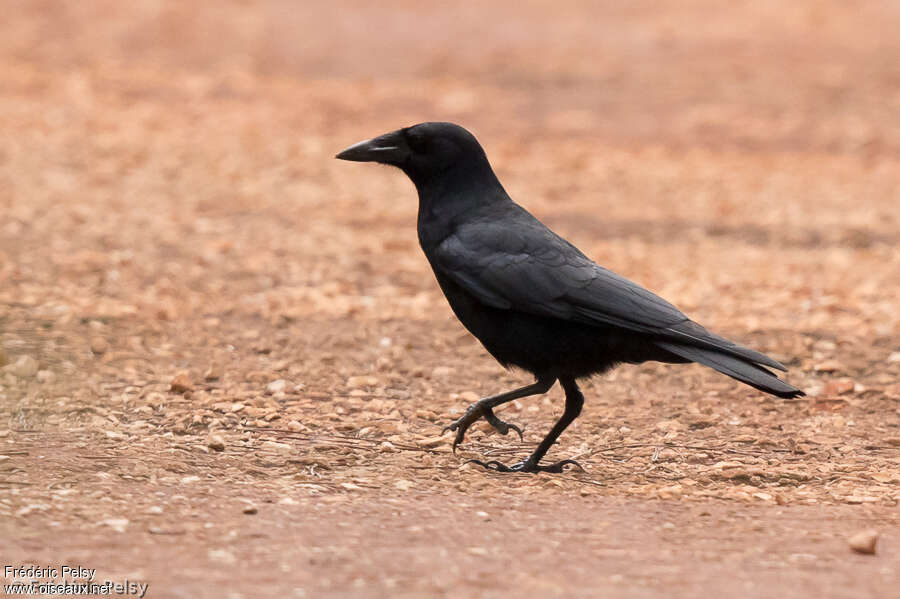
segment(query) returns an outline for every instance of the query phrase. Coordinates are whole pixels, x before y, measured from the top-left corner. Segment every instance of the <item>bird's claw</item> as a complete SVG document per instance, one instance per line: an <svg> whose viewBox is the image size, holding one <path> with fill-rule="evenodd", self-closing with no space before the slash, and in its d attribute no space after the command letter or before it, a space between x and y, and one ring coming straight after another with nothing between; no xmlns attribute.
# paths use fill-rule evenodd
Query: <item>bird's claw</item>
<svg viewBox="0 0 900 599"><path fill-rule="evenodd" d="M510 430L514 430L520 437L520 441L523 440L523 430L517 425L504 421L495 415L492 408L479 406L478 401L469 406L465 414L442 430L441 435L449 431L456 431L456 435L454 439L452 447L454 454L458 445L463 442L466 432L471 425L481 418L483 418L499 433L503 435L508 434Z"/></svg>
<svg viewBox="0 0 900 599"><path fill-rule="evenodd" d="M507 435L510 430L514 430L520 437L520 441L524 441L523 431L519 426L502 420L495 415L492 410L488 409L484 415L485 420L498 432L502 435Z"/></svg>
<svg viewBox="0 0 900 599"><path fill-rule="evenodd" d="M541 465L527 459L509 466L495 460L484 462L484 461L472 459L464 463L475 463L487 469L505 473L514 472L539 473L539 472L560 473L564 472L564 466L569 465L573 465L583 472L585 472L584 468L576 461L571 459L562 460L553 464L547 465Z"/></svg>

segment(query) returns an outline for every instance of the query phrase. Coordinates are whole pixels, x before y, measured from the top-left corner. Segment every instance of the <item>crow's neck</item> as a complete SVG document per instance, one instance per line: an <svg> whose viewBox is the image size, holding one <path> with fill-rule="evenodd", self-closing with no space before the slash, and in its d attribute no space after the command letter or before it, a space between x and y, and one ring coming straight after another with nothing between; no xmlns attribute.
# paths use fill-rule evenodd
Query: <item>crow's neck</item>
<svg viewBox="0 0 900 599"><path fill-rule="evenodd" d="M468 211L478 207L482 207L500 201L509 201L508 196L490 166L486 162L482 164L464 165L450 169L429 177L411 177L416 187L419 198L418 222L420 227L426 224L443 228L453 228L458 220Z"/></svg>

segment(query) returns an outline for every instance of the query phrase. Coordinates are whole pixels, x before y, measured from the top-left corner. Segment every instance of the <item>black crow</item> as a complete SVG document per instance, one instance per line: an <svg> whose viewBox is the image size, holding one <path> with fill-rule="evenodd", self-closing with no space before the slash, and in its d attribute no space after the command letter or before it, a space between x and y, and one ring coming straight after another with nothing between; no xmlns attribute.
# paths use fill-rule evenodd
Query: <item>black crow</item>
<svg viewBox="0 0 900 599"><path fill-rule="evenodd" d="M509 197L493 171L482 147L470 132L452 123L428 122L405 128L350 146L335 157L343 160L382 163L400 168L414 183L419 197L417 230L420 244L451 307L461 322L504 367L518 367L535 375L536 383L476 401L447 430L455 431L454 450L472 424L482 417L502 434L521 429L498 418L492 410L499 405L523 397L546 393L558 379L566 394L564 414L530 456L510 467L496 461L476 463L505 472L561 472L570 459L543 466L539 462L564 430L581 412L584 400L576 379L602 373L618 364L651 361L670 363L698 362L767 393L788 399L805 393L776 377L767 367L785 371L785 366L765 355L722 338L689 319L673 305L636 284L594 263L573 245L557 235Z"/></svg>

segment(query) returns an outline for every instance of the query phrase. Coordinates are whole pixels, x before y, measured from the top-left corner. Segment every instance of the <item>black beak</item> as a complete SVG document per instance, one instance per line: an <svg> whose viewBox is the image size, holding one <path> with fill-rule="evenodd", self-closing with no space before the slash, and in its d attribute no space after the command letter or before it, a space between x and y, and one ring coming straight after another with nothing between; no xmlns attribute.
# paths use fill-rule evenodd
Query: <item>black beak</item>
<svg viewBox="0 0 900 599"><path fill-rule="evenodd" d="M342 160L364 162L375 162L394 165L400 165L409 157L410 151L401 131L395 131L375 138L357 143L338 153L335 158Z"/></svg>

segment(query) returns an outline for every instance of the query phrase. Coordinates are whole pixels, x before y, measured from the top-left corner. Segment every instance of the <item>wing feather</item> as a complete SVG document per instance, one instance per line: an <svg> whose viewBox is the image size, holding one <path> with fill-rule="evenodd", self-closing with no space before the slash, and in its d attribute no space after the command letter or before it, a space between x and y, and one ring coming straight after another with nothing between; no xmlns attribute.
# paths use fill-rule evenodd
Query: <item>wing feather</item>
<svg viewBox="0 0 900 599"><path fill-rule="evenodd" d="M496 308L579 322L589 325L610 325L671 340L683 344L709 348L785 371L784 366L762 354L729 341L693 322L673 305L635 283L593 262L567 241L558 236L522 209L512 223L474 219L458 227L430 253L433 267L459 284L482 303Z"/></svg>

